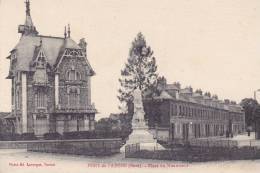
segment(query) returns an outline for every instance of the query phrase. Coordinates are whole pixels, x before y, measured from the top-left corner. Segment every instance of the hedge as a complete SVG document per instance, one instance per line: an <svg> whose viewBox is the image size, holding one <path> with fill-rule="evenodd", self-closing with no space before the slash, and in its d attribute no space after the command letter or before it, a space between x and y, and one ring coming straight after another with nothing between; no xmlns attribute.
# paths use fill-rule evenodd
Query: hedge
<svg viewBox="0 0 260 173"><path fill-rule="evenodd" d="M7 133L3 134L0 134L0 140L5 141L12 141L27 140L37 140L37 138L34 133L25 133L21 134L11 133Z"/></svg>
<svg viewBox="0 0 260 173"><path fill-rule="evenodd" d="M45 133L43 136L44 139L47 140L61 140L63 138L61 134L57 132L51 132L49 133Z"/></svg>

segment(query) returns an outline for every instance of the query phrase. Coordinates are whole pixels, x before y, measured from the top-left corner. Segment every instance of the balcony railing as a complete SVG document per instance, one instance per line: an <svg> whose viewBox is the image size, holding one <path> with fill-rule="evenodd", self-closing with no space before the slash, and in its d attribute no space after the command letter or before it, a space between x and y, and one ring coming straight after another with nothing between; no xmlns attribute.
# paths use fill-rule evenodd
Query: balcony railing
<svg viewBox="0 0 260 173"><path fill-rule="evenodd" d="M68 106L60 105L56 107L55 110L56 113L97 113L97 111L94 105L90 105L86 107L84 106L74 106L72 107Z"/></svg>
<svg viewBox="0 0 260 173"><path fill-rule="evenodd" d="M49 86L51 84L48 82L42 82L34 81L33 84L35 86Z"/></svg>
<svg viewBox="0 0 260 173"><path fill-rule="evenodd" d="M65 80L65 84L74 85L81 85L82 83L82 81L78 80Z"/></svg>

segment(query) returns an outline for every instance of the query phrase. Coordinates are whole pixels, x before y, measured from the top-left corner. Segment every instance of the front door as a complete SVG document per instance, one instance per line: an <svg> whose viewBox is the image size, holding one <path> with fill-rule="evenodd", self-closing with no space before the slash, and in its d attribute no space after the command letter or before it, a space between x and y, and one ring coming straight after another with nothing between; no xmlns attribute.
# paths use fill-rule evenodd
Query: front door
<svg viewBox="0 0 260 173"><path fill-rule="evenodd" d="M44 133L48 133L49 131L49 125L48 120L46 116L37 116L36 118L34 130L35 131L35 135L43 135Z"/></svg>

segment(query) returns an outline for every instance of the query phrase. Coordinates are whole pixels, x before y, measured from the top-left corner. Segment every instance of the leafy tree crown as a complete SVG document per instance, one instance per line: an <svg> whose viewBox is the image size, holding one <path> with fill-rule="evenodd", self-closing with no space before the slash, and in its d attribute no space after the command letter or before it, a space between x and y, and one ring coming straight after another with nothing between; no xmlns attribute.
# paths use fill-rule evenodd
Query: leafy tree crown
<svg viewBox="0 0 260 173"><path fill-rule="evenodd" d="M125 62L125 66L121 71L121 78L119 79L120 85L119 93L118 98L120 102L125 103L131 102L133 98L132 97L132 93L134 89L138 88L143 91L154 88L155 87L158 75L156 72L157 70L156 60L150 47L146 43L146 41L142 33L138 33L137 36L132 43L132 45L129 51L129 55L126 64Z"/></svg>

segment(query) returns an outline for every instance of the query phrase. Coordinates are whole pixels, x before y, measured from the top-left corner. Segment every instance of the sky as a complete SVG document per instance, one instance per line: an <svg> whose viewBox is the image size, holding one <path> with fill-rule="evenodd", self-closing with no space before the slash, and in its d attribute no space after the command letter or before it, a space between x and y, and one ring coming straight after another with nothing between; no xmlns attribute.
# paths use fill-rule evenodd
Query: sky
<svg viewBox="0 0 260 173"><path fill-rule="evenodd" d="M119 102L116 97L118 93L120 72L126 62L131 44L138 32L142 32L146 39L147 43L152 49L158 65L158 73L167 78L168 83L179 81L183 87L191 86L195 89L200 88L204 91L209 91L213 94L217 94L220 99L228 98L237 102L244 98L253 97L253 92L260 88L260 0L156 0L72 0L31 0L31 14L34 24L41 35L63 36L65 25L70 24L71 28L71 37L77 42L84 37L88 44L87 50L88 58L97 75L92 78L92 100L99 112L96 118L106 117L111 113L117 113ZM25 18L25 7L24 0L0 0L0 111L10 111L11 105L11 81L4 78L8 75L9 62L6 58L19 40L20 36L17 32L18 24L24 24ZM260 102L260 93L256 96Z"/></svg>

